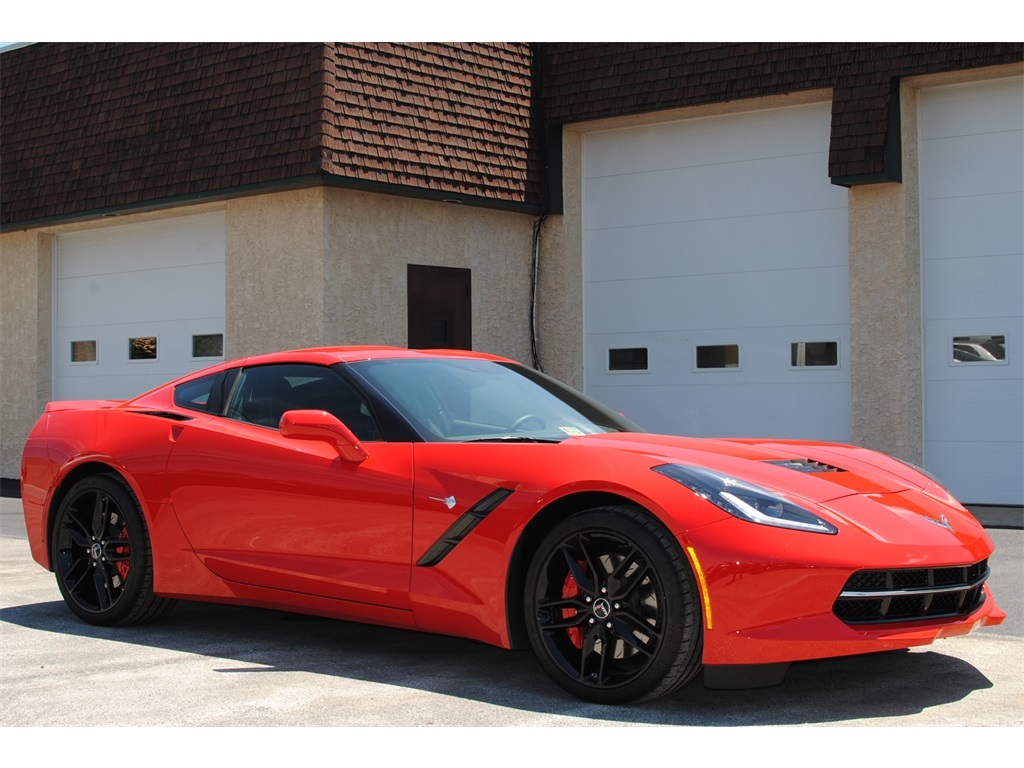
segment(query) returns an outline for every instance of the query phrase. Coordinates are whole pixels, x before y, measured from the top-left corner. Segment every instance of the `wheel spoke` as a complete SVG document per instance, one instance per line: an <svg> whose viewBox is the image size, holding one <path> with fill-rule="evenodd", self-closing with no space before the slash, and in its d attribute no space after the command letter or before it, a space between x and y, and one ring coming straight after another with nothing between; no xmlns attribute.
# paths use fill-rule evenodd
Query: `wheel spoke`
<svg viewBox="0 0 1024 768"><path fill-rule="evenodd" d="M613 629L617 636L626 644L647 656L652 656L657 647L656 636L652 628L651 632L645 631L650 627L643 622L638 629L642 633L648 635L649 639L645 642L636 636L636 631L626 622L627 616L623 614L619 614L612 619Z"/></svg>
<svg viewBox="0 0 1024 768"><path fill-rule="evenodd" d="M72 559L70 565L64 573L64 579L70 592L76 593L85 580L90 574L90 567L91 559L87 556L81 556Z"/></svg>
<svg viewBox="0 0 1024 768"><path fill-rule="evenodd" d="M645 567L645 563L641 555L635 547L631 547L628 553L618 564L608 578L609 593L616 599L625 599L624 588L628 593L629 585L634 580L626 575L635 564L638 569Z"/></svg>
<svg viewBox="0 0 1024 768"><path fill-rule="evenodd" d="M631 599L637 591L639 587L645 583L646 578L650 572L650 567L641 558L636 561L637 568L630 574L624 575L622 579L618 581L618 586L614 594L612 599L620 601L627 601Z"/></svg>
<svg viewBox="0 0 1024 768"><path fill-rule="evenodd" d="M540 626L541 631L545 632L558 631L563 631L567 629L579 628L584 625L586 618L585 614L579 613L575 615L561 619L553 620Z"/></svg>
<svg viewBox="0 0 1024 768"><path fill-rule="evenodd" d="M567 542L561 546L561 550L572 575L578 586L584 591L592 594L596 592L596 582L593 576L587 574L579 563L578 556L570 553ZM588 561L588 569L592 575L595 573ZM586 556L584 552L585 560Z"/></svg>
<svg viewBox="0 0 1024 768"><path fill-rule="evenodd" d="M109 609L113 605L114 601L113 589L108 578L104 568L96 566L93 570L93 580L96 591L97 602L101 610Z"/></svg>
<svg viewBox="0 0 1024 768"><path fill-rule="evenodd" d="M599 686L604 679L607 647L600 624L589 628L584 636L581 651L579 670L579 681L586 683L590 680L596 680ZM601 641L601 652L597 650L597 641ZM597 670L592 669L596 664Z"/></svg>
<svg viewBox="0 0 1024 768"><path fill-rule="evenodd" d="M106 516L106 512L108 496L100 492L96 492L92 515L92 535L98 540L103 537L103 533L107 523Z"/></svg>
<svg viewBox="0 0 1024 768"><path fill-rule="evenodd" d="M78 518L75 514L68 514L65 518L65 523L63 528L71 538L74 543L81 547L88 548L92 540L93 532L85 525Z"/></svg>
<svg viewBox="0 0 1024 768"><path fill-rule="evenodd" d="M588 591L596 592L599 578L603 571L599 566L599 562L598 558L593 557L589 548L590 546L586 541L584 533L576 536L580 551L591 575L590 583L593 584L593 589Z"/></svg>
<svg viewBox="0 0 1024 768"><path fill-rule="evenodd" d="M126 539L112 539L104 542L104 555L108 562L119 562L128 561L130 558L129 541Z"/></svg>

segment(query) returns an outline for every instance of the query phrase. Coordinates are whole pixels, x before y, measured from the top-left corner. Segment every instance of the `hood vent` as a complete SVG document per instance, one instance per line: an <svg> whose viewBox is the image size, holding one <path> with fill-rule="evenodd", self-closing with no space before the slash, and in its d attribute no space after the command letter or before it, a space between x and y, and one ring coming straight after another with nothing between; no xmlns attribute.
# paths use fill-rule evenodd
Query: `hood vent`
<svg viewBox="0 0 1024 768"><path fill-rule="evenodd" d="M832 473L845 472L846 470L821 462L816 461L809 459L791 459L789 460L767 461L766 463L801 472L812 473Z"/></svg>

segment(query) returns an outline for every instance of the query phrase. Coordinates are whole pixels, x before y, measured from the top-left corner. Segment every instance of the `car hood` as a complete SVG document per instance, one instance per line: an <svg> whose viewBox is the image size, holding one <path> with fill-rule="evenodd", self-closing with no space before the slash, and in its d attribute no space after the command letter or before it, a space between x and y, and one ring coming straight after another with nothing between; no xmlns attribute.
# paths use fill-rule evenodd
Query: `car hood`
<svg viewBox="0 0 1024 768"><path fill-rule="evenodd" d="M747 440L692 438L634 433L615 433L572 438L576 444L640 454L650 457L652 465L673 463L713 469L773 490L791 492L819 504L849 495L895 493L911 490L922 490L931 482L926 476L896 460L869 450L838 444L782 440Z"/></svg>
<svg viewBox="0 0 1024 768"><path fill-rule="evenodd" d="M636 454L652 465L679 464L715 470L782 494L797 502L807 502L832 522L843 527L854 527L879 542L950 544L949 533L962 541L964 536L971 540L984 538L983 530L966 510L953 497L926 474L889 456L855 446L794 440L704 439L634 433L618 433L572 438L577 445Z"/></svg>

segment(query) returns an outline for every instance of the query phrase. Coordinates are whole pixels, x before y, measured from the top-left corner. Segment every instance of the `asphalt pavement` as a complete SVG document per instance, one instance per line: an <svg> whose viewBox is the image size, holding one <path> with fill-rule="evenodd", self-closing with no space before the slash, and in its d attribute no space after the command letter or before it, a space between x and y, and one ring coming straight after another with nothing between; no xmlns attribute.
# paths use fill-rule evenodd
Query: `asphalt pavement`
<svg viewBox="0 0 1024 768"><path fill-rule="evenodd" d="M1017 528L991 528L997 547L990 584L1010 619L1003 625L913 650L794 664L781 687L753 691L708 691L697 681L672 697L641 705L608 707L585 703L568 696L547 679L528 652L511 652L459 639L254 609L183 602L157 622L133 628L95 628L76 619L63 605L52 575L30 560L18 499L2 498L0 502L0 726L476 726L591 727L642 725L683 726L699 731L727 726L869 726L886 729L907 726L1003 726L1017 737L1024 721L1024 531Z"/></svg>

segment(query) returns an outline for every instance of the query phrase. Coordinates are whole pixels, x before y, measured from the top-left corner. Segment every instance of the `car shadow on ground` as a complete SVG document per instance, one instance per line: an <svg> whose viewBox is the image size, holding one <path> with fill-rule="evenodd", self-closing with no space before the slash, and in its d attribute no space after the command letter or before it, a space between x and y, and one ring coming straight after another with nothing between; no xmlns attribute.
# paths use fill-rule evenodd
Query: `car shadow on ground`
<svg viewBox="0 0 1024 768"><path fill-rule="evenodd" d="M211 671L216 674L243 675L273 671L294 671L368 682L408 688L526 711L607 722L715 727L744 725L843 724L850 721L907 716L962 699L975 691L992 687L992 683L968 662L936 652L893 652L794 664L781 687L743 691L712 691L704 688L699 678L674 696L630 706L603 706L582 702L565 693L543 674L530 652L511 652L461 639L257 609L183 602L156 622L137 627L102 628L84 624L71 615L61 601L55 601L0 609L0 621L34 630L202 655L218 661Z"/></svg>

